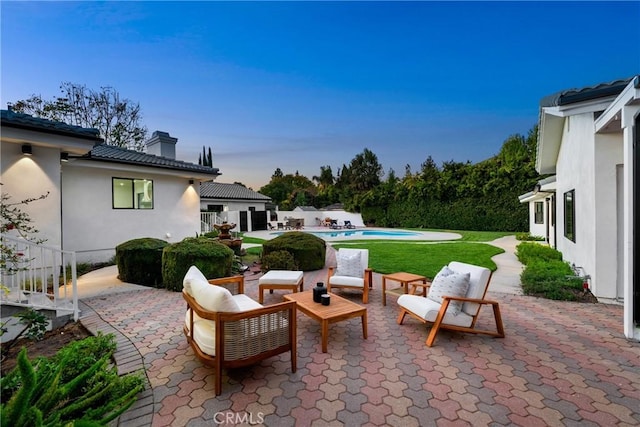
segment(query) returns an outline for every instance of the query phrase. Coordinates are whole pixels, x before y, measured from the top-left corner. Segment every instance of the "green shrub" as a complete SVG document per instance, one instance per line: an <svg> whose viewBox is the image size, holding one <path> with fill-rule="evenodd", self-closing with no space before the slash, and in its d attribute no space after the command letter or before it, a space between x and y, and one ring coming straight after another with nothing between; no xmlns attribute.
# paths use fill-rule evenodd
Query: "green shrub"
<svg viewBox="0 0 640 427"><path fill-rule="evenodd" d="M225 245L215 240L203 237L196 238L186 238L182 241L164 248L162 259L162 272L163 282L166 289L174 291L181 291L182 287L183 279L190 266L195 265L208 279L231 276L234 257L234 252Z"/></svg>
<svg viewBox="0 0 640 427"><path fill-rule="evenodd" d="M163 240L152 238L141 238L127 241L116 246L116 263L118 267L118 278L125 282L154 287L161 287L162 283L162 257L163 249L170 244Z"/></svg>
<svg viewBox="0 0 640 427"><path fill-rule="evenodd" d="M292 255L299 270L305 271L316 270L324 268L326 252L326 244L324 240L312 234L296 231L287 232L269 241L263 242L263 259L272 252L281 251L287 251Z"/></svg>
<svg viewBox="0 0 640 427"><path fill-rule="evenodd" d="M272 270L298 270L294 257L287 251L283 250L281 251L276 251L272 252L267 255L263 256L261 263L261 268L262 272L266 272Z"/></svg>
<svg viewBox="0 0 640 427"><path fill-rule="evenodd" d="M576 292L583 292L583 280L579 277L575 277L573 272L568 263L557 260L551 260L537 259L528 263L525 269L521 274L521 280L523 292L527 295L539 296L554 300L567 300L571 301L576 299Z"/></svg>
<svg viewBox="0 0 640 427"><path fill-rule="evenodd" d="M546 241L545 237L532 235L528 232L523 232L521 233L516 233L515 236L517 240L522 241Z"/></svg>
<svg viewBox="0 0 640 427"><path fill-rule="evenodd" d="M534 243L523 242L516 247L516 256L522 264L527 265L534 260L562 260L562 254L555 249L545 245Z"/></svg>

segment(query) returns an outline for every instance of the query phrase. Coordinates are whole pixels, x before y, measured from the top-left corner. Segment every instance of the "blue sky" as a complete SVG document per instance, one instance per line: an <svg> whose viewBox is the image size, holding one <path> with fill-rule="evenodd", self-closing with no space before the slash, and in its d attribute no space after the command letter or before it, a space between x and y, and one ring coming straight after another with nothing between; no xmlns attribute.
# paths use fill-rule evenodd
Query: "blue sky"
<svg viewBox="0 0 640 427"><path fill-rule="evenodd" d="M538 120L540 98L558 91L629 77L640 72L640 2L191 2L1 2L1 105L37 94L49 99L59 94L59 83L69 81L97 89L103 86L115 87L123 97L140 103L148 131L162 130L178 138L177 157L195 163L203 145L212 147L214 164L223 173L218 182L240 181L256 190L266 184L277 167L284 172L318 176L321 166L330 165L335 172L367 147L375 153L384 168L402 176L408 163L415 172L429 155L440 165L443 161L478 162L497 154L506 138L517 133L526 135Z"/></svg>

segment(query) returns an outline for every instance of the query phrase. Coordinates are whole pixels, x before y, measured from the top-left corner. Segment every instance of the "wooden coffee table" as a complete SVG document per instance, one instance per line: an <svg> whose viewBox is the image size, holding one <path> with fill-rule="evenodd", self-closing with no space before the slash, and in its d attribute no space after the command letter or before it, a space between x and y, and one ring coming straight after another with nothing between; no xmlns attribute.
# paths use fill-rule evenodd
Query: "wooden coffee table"
<svg viewBox="0 0 640 427"><path fill-rule="evenodd" d="M405 272L398 272L396 273L388 274L382 276L382 300L383 306L386 306L386 296L387 292L396 295L404 293L405 294L409 293L409 284L412 284L414 292L417 286L421 286L423 295L426 296L426 289L430 283L428 283L427 278L423 276ZM388 290L386 288L386 281L389 280L400 282L401 286L397 288Z"/></svg>
<svg viewBox="0 0 640 427"><path fill-rule="evenodd" d="M334 294L330 294L330 305L326 306L313 301L313 291L303 292L283 295L285 300L296 302L298 310L321 324L322 349L323 354L327 352L328 338L328 330L329 324L357 317L361 317L362 321L363 339L367 339L367 312L365 307Z"/></svg>

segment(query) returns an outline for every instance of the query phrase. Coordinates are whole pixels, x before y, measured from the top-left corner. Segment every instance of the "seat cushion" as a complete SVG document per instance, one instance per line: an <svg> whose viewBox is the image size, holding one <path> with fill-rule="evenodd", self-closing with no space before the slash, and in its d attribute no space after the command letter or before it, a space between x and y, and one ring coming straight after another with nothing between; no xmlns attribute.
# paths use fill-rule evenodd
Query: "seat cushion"
<svg viewBox="0 0 640 427"><path fill-rule="evenodd" d="M357 252L353 253L342 251L338 251L337 257L337 267L335 275L340 276L347 276L359 278L364 278L364 269L365 269L362 265L361 253Z"/></svg>
<svg viewBox="0 0 640 427"><path fill-rule="evenodd" d="M439 311L441 307L441 304L419 295L402 294L397 300L397 304L411 312L417 316L424 319L429 322L435 322ZM443 324L465 327L470 327L474 318L463 312L459 312L456 316L447 309L443 320Z"/></svg>
<svg viewBox="0 0 640 427"><path fill-rule="evenodd" d="M199 280L202 282L207 282L206 278L200 270L195 266L191 266L185 275L183 279L183 288L189 295L193 297L192 289L191 285L193 280Z"/></svg>
<svg viewBox="0 0 640 427"><path fill-rule="evenodd" d="M259 284L265 285L266 284L275 284L294 285L298 284L302 281L303 277L303 271L276 270L270 270L261 277L259 279Z"/></svg>
<svg viewBox="0 0 640 427"><path fill-rule="evenodd" d="M347 276L334 275L329 278L329 285L337 287L345 287L364 288L364 278L353 277Z"/></svg>
<svg viewBox="0 0 640 427"><path fill-rule="evenodd" d="M433 280L428 292L427 298L441 305L445 296L456 297L465 297L469 288L470 273L456 273L452 272L449 274L438 274ZM456 301L452 300L449 304L447 311L455 316L460 312L463 304L461 301Z"/></svg>
<svg viewBox="0 0 640 427"><path fill-rule="evenodd" d="M223 287L210 284L208 282L197 279L191 279L191 288L194 299L206 310L214 312L237 312L242 311L229 290Z"/></svg>
<svg viewBox="0 0 640 427"><path fill-rule="evenodd" d="M215 321L200 318L195 312L193 313L194 319L194 324L193 339L201 350L208 355L215 356ZM190 311L187 309L185 316L185 324L188 330L190 330Z"/></svg>

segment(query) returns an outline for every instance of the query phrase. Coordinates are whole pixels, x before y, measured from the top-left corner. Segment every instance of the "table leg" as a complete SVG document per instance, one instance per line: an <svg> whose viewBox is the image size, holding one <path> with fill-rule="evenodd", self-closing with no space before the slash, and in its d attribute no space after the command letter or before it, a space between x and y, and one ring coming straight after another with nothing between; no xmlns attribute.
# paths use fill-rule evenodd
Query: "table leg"
<svg viewBox="0 0 640 427"><path fill-rule="evenodd" d="M362 316L362 320L363 338L366 339L367 339L368 336L367 331L367 315L366 311L365 311Z"/></svg>
<svg viewBox="0 0 640 427"><path fill-rule="evenodd" d="M386 279L384 276L382 279L382 302L383 306L386 306Z"/></svg>
<svg viewBox="0 0 640 427"><path fill-rule="evenodd" d="M328 328L329 324L328 320L323 320L321 323L321 327L322 331L321 332L322 352L325 353L327 352L328 342Z"/></svg>
<svg viewBox="0 0 640 427"><path fill-rule="evenodd" d="M263 304L263 293L264 289L263 288L259 286L259 303L262 304Z"/></svg>

